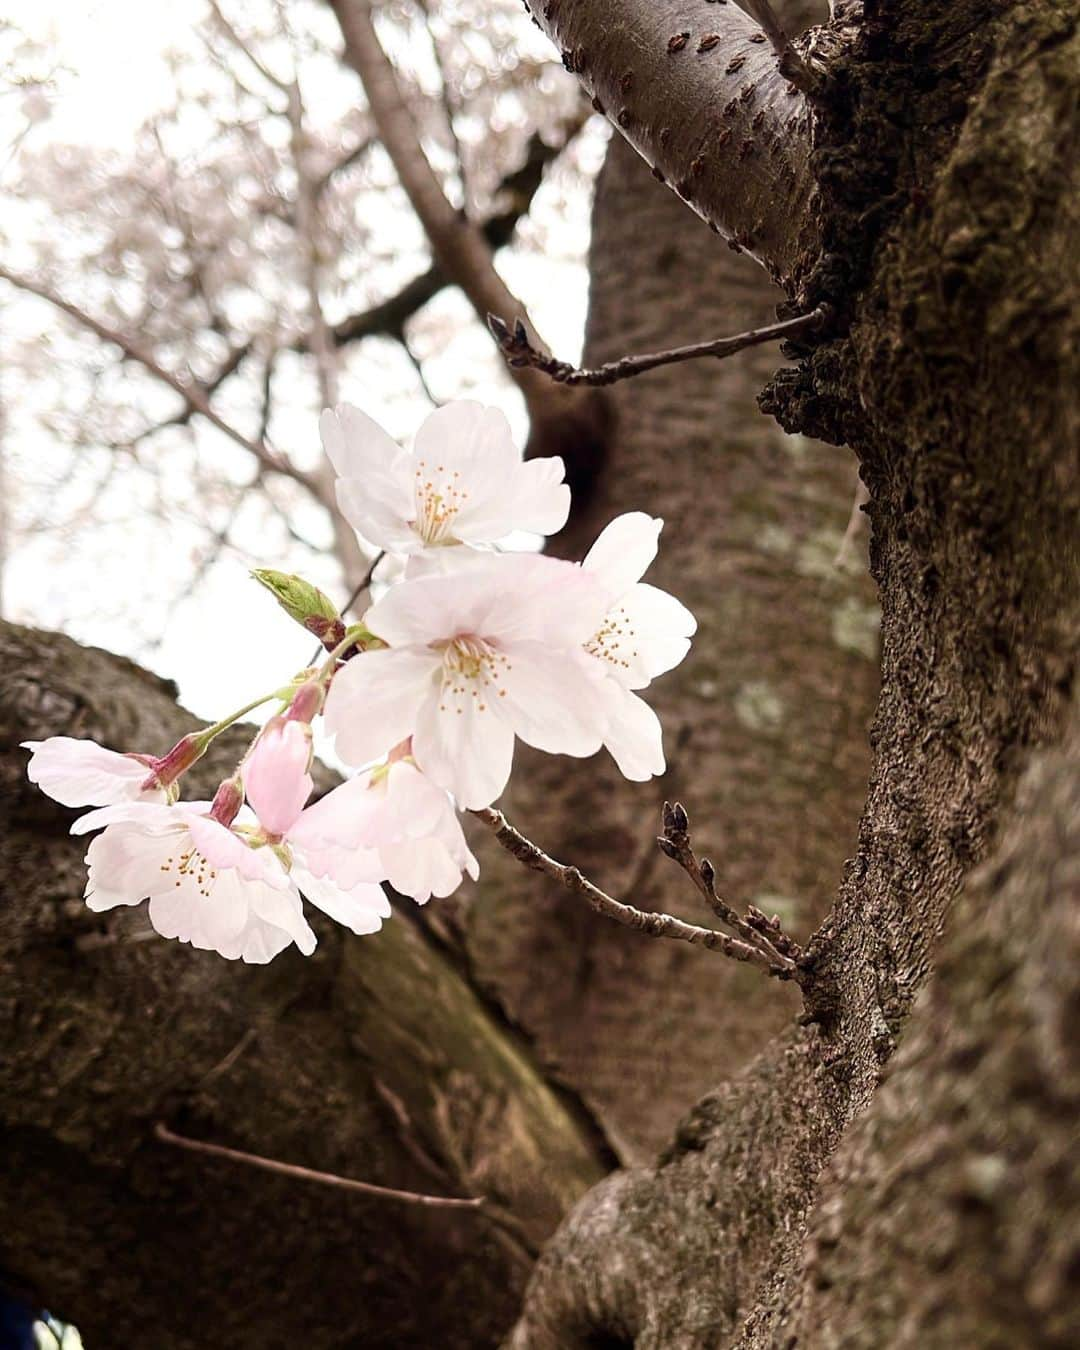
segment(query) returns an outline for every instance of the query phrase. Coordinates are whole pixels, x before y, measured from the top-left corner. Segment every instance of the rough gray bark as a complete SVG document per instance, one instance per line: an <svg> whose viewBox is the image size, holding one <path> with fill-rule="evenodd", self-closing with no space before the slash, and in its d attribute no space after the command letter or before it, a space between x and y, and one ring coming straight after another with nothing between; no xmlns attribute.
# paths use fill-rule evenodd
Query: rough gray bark
<svg viewBox="0 0 1080 1350"><path fill-rule="evenodd" d="M379 935L360 939L324 922L313 958L289 951L268 967L246 967L154 938L140 910L93 916L81 903L85 843L65 834L74 813L55 806L27 783L20 740L54 734L86 735L116 746L161 750L194 725L166 684L125 661L54 635L4 625L0 630L0 783L5 810L0 837L0 1155L0 1272L80 1328L89 1347L146 1344L203 1350L209 1345L474 1346L492 1343L511 1321L534 1247L608 1163L600 1136L579 1107L546 1084L523 1042L477 997L463 973L402 907ZM492 1196L494 1214L419 1209L285 1179L164 1146L151 1136L158 1119L180 1133L364 1180L430 1193ZM232 766L245 739L224 735L194 774L193 790L205 792Z"/></svg>
<svg viewBox="0 0 1080 1350"><path fill-rule="evenodd" d="M873 733L874 766L856 855L812 950L808 1025L795 1026L742 1075L698 1103L657 1167L614 1176L578 1205L538 1267L514 1348L608 1344L648 1347L1063 1345L1076 1341L1075 1312L1066 1276L1075 1266L1075 1174L1064 1152L1076 1068L1062 1059L1062 1019L1075 1014L1075 994L1057 948L1072 931L1072 858L1076 739L1061 740L1073 681L1080 604L1077 327L1077 13L1061 3L891 3L835 8L863 25L840 35L815 149L824 257L806 286L809 299L830 298L850 319L849 335L820 347L800 369L775 382L767 400L789 426L853 444L872 495L872 561L883 604L882 691ZM1038 764L992 878L961 907L895 1087L877 1091L964 879L1008 820L1019 772L1032 748L1062 745Z"/></svg>

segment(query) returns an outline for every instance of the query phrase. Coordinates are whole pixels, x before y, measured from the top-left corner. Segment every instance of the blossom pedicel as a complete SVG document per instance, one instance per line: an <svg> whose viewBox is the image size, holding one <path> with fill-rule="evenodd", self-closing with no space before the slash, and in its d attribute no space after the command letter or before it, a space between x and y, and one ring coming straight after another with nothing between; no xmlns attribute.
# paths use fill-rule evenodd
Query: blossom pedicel
<svg viewBox="0 0 1080 1350"><path fill-rule="evenodd" d="M310 955L317 940L304 915L304 899L356 934L376 932L391 911L382 883L420 903L449 894L478 870L456 812L489 806L508 783L516 738L540 750L585 758L606 745L625 777L642 781L664 770L660 722L637 692L684 659L696 624L675 598L639 580L655 556L662 522L637 511L611 521L581 564L498 550L499 540L515 529L552 534L566 522L570 501L561 458L521 461L501 412L460 401L431 414L406 453L369 418L347 405L322 415L322 438L337 473L341 509L364 539L406 562L403 576L349 629L318 590L285 573L259 574L292 618L310 628L313 613L330 653L319 668L302 672L290 685L181 740L163 756L120 752L65 736L27 742L30 780L63 805L97 807L74 821L73 834L101 831L89 844L86 902L96 912L148 900L149 921L160 934L231 958L262 964L291 945ZM275 699L279 704L212 801L177 801L180 779L222 731L254 708ZM340 757L361 771L311 804L312 722L322 714Z"/></svg>

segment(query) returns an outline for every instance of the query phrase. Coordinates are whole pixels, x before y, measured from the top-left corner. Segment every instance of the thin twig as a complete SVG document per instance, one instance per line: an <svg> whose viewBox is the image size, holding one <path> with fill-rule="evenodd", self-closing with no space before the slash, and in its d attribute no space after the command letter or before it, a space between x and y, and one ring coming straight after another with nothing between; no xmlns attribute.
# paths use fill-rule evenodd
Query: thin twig
<svg viewBox="0 0 1080 1350"><path fill-rule="evenodd" d="M642 911L615 899L598 888L575 867L564 865L551 858L508 823L502 812L490 807L471 812L492 830L498 842L523 864L552 878L574 893L581 895L593 909L625 926L650 936L679 940L720 952L735 960L755 965L770 975L786 981L796 976L795 960L779 955L770 956L758 945L752 946L724 933L690 924L666 913Z"/></svg>
<svg viewBox="0 0 1080 1350"><path fill-rule="evenodd" d="M578 368L547 355L533 346L523 323L517 319L512 330L500 317L488 313L487 322L509 365L516 368L527 367L539 370L556 382L574 385L606 386L664 365L683 362L707 356L724 358L753 345L813 334L824 327L831 315L830 307L822 304L807 314L728 337L639 356L627 356L593 369Z"/></svg>
<svg viewBox="0 0 1080 1350"><path fill-rule="evenodd" d="M784 951L774 944L772 931L763 931L762 925L740 914L716 891L715 870L709 859L703 858L699 861L691 845L689 830L689 819L684 807L678 801L673 805L665 801L663 809L663 832L656 841L661 851L681 866L717 917L750 945L763 951L769 959L781 962L800 957L801 949L784 934Z"/></svg>
<svg viewBox="0 0 1080 1350"><path fill-rule="evenodd" d="M814 94L820 87L821 82L792 44L779 19L768 0L743 0L743 6L757 22L765 34L777 55L781 74L792 84L807 94Z"/></svg>
<svg viewBox="0 0 1080 1350"><path fill-rule="evenodd" d="M483 1210L487 1203L484 1197L443 1197L390 1188L296 1165L216 1144L192 1139L175 1133L159 1120L154 1127L154 1135L161 1142L211 1156L220 1157L299 1180L308 1181L419 1206L476 1210Z"/></svg>
<svg viewBox="0 0 1080 1350"><path fill-rule="evenodd" d="M207 0L212 16L218 27L234 46L244 55L261 77L288 97L290 91L288 83L277 76L256 54L251 43L244 39L223 12L216 0Z"/></svg>
<svg viewBox="0 0 1080 1350"><path fill-rule="evenodd" d="M105 341L119 347L126 357L136 362L179 395L191 409L253 455L266 469L290 478L306 487L321 504L326 504L313 478L261 441L252 440L222 418L212 407L203 385L192 378L185 381L160 364L150 352L120 331L110 327L41 284L12 271L0 263L0 278L19 289L45 300Z"/></svg>

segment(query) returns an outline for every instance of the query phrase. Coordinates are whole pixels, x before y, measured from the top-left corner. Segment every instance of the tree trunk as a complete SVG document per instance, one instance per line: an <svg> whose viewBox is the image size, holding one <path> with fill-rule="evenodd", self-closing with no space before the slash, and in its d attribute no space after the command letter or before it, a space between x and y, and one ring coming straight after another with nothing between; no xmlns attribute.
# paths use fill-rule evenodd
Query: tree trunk
<svg viewBox="0 0 1080 1350"><path fill-rule="evenodd" d="M755 395L775 367L775 355L759 348L727 361L668 367L610 389L616 423L609 460L587 511L557 543L557 551L579 559L602 526L622 510L645 509L666 519L659 558L648 579L678 594L700 620L691 656L647 694L662 718L670 771L655 784L627 784L605 755L567 772L566 760L520 754L505 809L537 841L634 903L703 922L706 912L683 874L654 845L664 797L683 800L726 894L780 912L798 935L807 937L822 917L854 839L869 766L867 736L877 684L877 611L865 560L865 533L837 564L857 480L851 453L783 433L755 407ZM625 1159L649 1157L696 1095L750 1057L797 1009L797 995L750 969L678 943L648 942L593 914L549 882L485 851L479 899L468 915L468 945L474 968L536 1042L539 1052L590 1102ZM587 364L768 321L780 294L762 274L722 247L621 141L614 140L599 184L593 223Z"/></svg>
<svg viewBox="0 0 1080 1350"><path fill-rule="evenodd" d="M808 1017L772 1043L743 1075L701 1099L657 1167L611 1177L576 1208L537 1269L514 1347L609 1345L660 1347L1075 1345L1080 1330L1067 1279L1075 1275L1077 1188L1066 1141L1079 1085L1066 1027L1076 1008L1075 966L1076 737L1063 739L1074 673L1078 611L1078 390L1076 77L1080 56L1075 6L1056 3L893 3L839 5L828 89L813 133L823 258L805 286L808 304L827 298L845 318L845 331L774 382L767 400L789 427L853 445L872 496L872 564L882 600L882 690L873 731L874 765L856 853L803 973ZM965 877L1005 831L997 862L954 912L943 958L889 1087L877 1091ZM1054 745L1033 766L1018 811L1012 811L1019 772L1033 749Z"/></svg>
<svg viewBox="0 0 1080 1350"><path fill-rule="evenodd" d="M603 1141L579 1105L544 1082L529 1052L401 903L381 934L359 939L328 923L318 926L319 948L308 961L291 949L268 967L248 967L153 938L142 910L93 915L82 904L84 842L65 835L72 817L26 783L23 738L66 733L157 751L194 726L167 685L126 661L55 636L4 625L0 632L0 782L5 808L0 844L5 891L0 917L0 1270L10 1283L80 1328L90 1348L150 1343L165 1350L204 1350L208 1346L480 1346L493 1343L512 1320L533 1252L571 1202L609 1166ZM427 1193L491 1197L484 1212L425 1209L296 1181L163 1145L152 1134L159 1120L180 1134L375 1183ZM193 791L207 793L235 761L246 738L225 734L193 773Z"/></svg>

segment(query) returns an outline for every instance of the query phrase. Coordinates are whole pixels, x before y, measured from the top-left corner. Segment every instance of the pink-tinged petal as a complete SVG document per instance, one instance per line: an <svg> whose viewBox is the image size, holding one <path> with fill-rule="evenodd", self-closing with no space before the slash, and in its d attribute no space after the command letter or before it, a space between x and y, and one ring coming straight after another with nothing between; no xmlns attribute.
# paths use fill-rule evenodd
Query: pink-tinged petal
<svg viewBox="0 0 1080 1350"><path fill-rule="evenodd" d="M247 797L263 828L269 834L284 836L299 816L313 789L313 781L308 771L311 755L311 733L307 726L297 721L273 721L264 729L242 770Z"/></svg>
<svg viewBox="0 0 1080 1350"><path fill-rule="evenodd" d="M664 772L665 762L662 745L662 729L657 715L641 698L613 682L609 681L612 698L611 717L604 739L604 744L611 754L622 774L631 781L645 781Z"/></svg>
<svg viewBox="0 0 1080 1350"><path fill-rule="evenodd" d="M89 872L85 895L87 906L94 911L103 911L117 906L138 904L162 885L163 869L168 858L177 856L187 835L181 824L171 833L148 833L135 823L121 821L112 825L91 841L85 859Z"/></svg>
<svg viewBox="0 0 1080 1350"><path fill-rule="evenodd" d="M325 844L299 850L294 855L293 874L298 867L318 878L326 878L341 890L349 890L362 883L377 884L385 879L386 873L378 851L374 849L346 847Z"/></svg>
<svg viewBox="0 0 1080 1350"><path fill-rule="evenodd" d="M265 925L270 925L287 933L303 955L310 955L316 947L316 937L303 915L303 908L298 892L292 884L284 891L260 885L253 885L249 887L252 913ZM254 961L255 957L244 954L243 960Z"/></svg>
<svg viewBox="0 0 1080 1350"><path fill-rule="evenodd" d="M342 404L332 411L328 409L321 414L319 426L324 448L337 474L341 477L362 480L387 478L407 460L407 456L393 439L372 419L352 405Z"/></svg>
<svg viewBox="0 0 1080 1350"><path fill-rule="evenodd" d="M479 560L488 560L491 556L491 551L465 544L454 544L441 547L425 548L408 556L403 573L403 580L410 580L451 575Z"/></svg>
<svg viewBox="0 0 1080 1350"><path fill-rule="evenodd" d="M538 749L581 757L591 755L600 748L609 714L608 684L601 667L578 649L554 650L532 643L519 643L507 648L508 661L500 674L499 709L521 739Z"/></svg>
<svg viewBox="0 0 1080 1350"><path fill-rule="evenodd" d="M383 793L370 787L371 771L366 771L340 785L306 808L289 832L289 844L309 849L318 845L328 844L339 847L358 844L365 829L365 823L371 812L382 801Z"/></svg>
<svg viewBox="0 0 1080 1350"><path fill-rule="evenodd" d="M335 749L345 762L359 766L379 758L412 732L418 707L433 685L441 663L439 653L430 650L414 651L392 649L369 652L353 658L335 676L328 695L324 713L327 730L335 736ZM406 582L393 590L405 589Z"/></svg>
<svg viewBox="0 0 1080 1350"><path fill-rule="evenodd" d="M562 458L543 458L521 462L516 456L512 469L496 486L496 490L473 502L459 513L455 523L457 538L480 543L498 540L514 530L525 530L546 535L554 534L564 526L569 514L571 499L569 487L562 481L565 470Z"/></svg>
<svg viewBox="0 0 1080 1350"><path fill-rule="evenodd" d="M441 898L449 895L461 884L462 868L456 865L445 846L436 838L410 840L384 847L380 853L387 870L387 878L396 891L423 905L433 895Z"/></svg>
<svg viewBox="0 0 1080 1350"><path fill-rule="evenodd" d="M464 635L497 640L530 640L567 646L586 641L597 630L610 603L606 589L575 564L537 554L476 554L475 560L454 569L449 575L424 577L396 585L366 613L365 621L370 629L393 647L422 646Z"/></svg>
<svg viewBox="0 0 1080 1350"><path fill-rule="evenodd" d="M50 797L66 806L103 806L138 800L164 802L168 793L161 787L142 789L151 769L138 760L103 747L93 741L60 736L40 741L23 742L23 747L33 751L27 767L28 778Z"/></svg>
<svg viewBox="0 0 1080 1350"><path fill-rule="evenodd" d="M413 513L411 501L398 484L379 483L364 479L338 478L335 489L337 500L342 513L357 532L370 542L394 553L408 553L424 546L410 524ZM403 470L403 483L407 477Z"/></svg>
<svg viewBox="0 0 1080 1350"><path fill-rule="evenodd" d="M241 943L240 956L245 964L267 964L277 955L291 945L294 940L290 933L273 925L255 921L244 932ZM305 956L311 952L304 952Z"/></svg>
<svg viewBox="0 0 1080 1350"><path fill-rule="evenodd" d="M298 865L293 865L293 880L304 896L332 919L360 935L376 932L381 928L383 919L390 916L391 908L382 888L377 884L361 883L344 890L328 878L317 878Z"/></svg>
<svg viewBox="0 0 1080 1350"><path fill-rule="evenodd" d="M478 700L464 699L460 705L434 697L425 701L418 715L413 741L415 759L421 770L452 794L464 809L477 809L489 805L501 794L509 776L513 755L514 733L508 724L490 708L478 711Z"/></svg>
<svg viewBox="0 0 1080 1350"><path fill-rule="evenodd" d="M186 814L178 807L155 802L122 802L92 810L77 818L70 827L70 834L77 836L121 822L136 823L144 832L158 833L186 824ZM203 803L203 810L208 809L209 804Z"/></svg>
<svg viewBox="0 0 1080 1350"><path fill-rule="evenodd" d="M456 400L435 410L424 420L415 437L412 455L415 469L423 462L425 468L460 472L470 491L474 488L473 475L480 474L481 478L478 488L487 490L486 474L497 475L496 488L520 460L508 421L501 410L470 400Z"/></svg>
<svg viewBox="0 0 1080 1350"><path fill-rule="evenodd" d="M602 531L583 561L582 569L595 577L607 592L609 605L619 599L639 580L655 558L663 521L640 512L631 512L617 517Z"/></svg>
<svg viewBox="0 0 1080 1350"><path fill-rule="evenodd" d="M194 847L210 866L219 873L231 869L246 881L260 882L275 889L285 889L288 885L288 878L280 862L269 847L252 848L240 836L209 817L190 816L186 821Z"/></svg>
<svg viewBox="0 0 1080 1350"><path fill-rule="evenodd" d="M691 612L671 594L645 583L638 583L619 600L616 617L627 627L630 640L624 644L623 657L626 663L610 671L625 687L633 689L645 688L650 681L681 663L690 649L690 639L696 631L697 623Z"/></svg>
<svg viewBox="0 0 1080 1350"><path fill-rule="evenodd" d="M412 764L400 761L391 765L387 777L387 786L379 816L373 819L369 842L377 846L380 840L393 837L421 838L443 830L447 820L460 832L453 805L445 790L435 784Z"/></svg>

